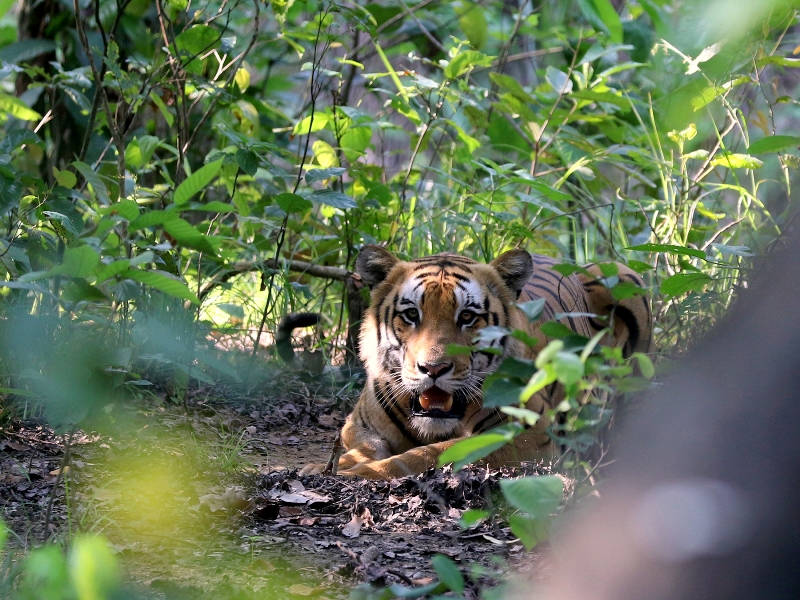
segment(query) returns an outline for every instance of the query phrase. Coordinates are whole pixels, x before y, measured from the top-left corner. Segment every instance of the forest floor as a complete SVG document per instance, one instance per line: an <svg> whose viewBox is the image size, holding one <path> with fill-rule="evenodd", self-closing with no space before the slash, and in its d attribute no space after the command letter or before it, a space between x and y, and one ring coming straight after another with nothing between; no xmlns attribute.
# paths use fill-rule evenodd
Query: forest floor
<svg viewBox="0 0 800 600"><path fill-rule="evenodd" d="M500 517L496 505L499 478L524 472L520 470L489 471L475 467L456 473L446 469L384 483L331 476L300 476L297 469L309 462L327 462L335 436L354 400L353 385L304 382L294 377L253 395L218 388L193 390L183 404L161 402L156 396L113 410L115 433L59 435L35 421L10 420L0 427L0 514L12 531L12 548L21 554L48 539L63 542L79 531L103 533L119 558L131 598L346 598L358 584L420 586L436 579L430 560L438 552L454 560L467 580L466 598L475 598L498 582L514 566L524 566L533 577L545 570L547 561L525 552ZM468 528L461 520L464 510L487 509L491 516ZM68 460L64 461L66 439L70 442Z"/></svg>

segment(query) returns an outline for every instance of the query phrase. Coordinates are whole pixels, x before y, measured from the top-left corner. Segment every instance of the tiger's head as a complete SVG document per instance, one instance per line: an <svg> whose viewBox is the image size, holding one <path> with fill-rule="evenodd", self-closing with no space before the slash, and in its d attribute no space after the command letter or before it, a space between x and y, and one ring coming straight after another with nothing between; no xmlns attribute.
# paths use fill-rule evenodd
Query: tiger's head
<svg viewBox="0 0 800 600"><path fill-rule="evenodd" d="M481 404L483 379L496 369L504 355L513 354L516 341L509 337L498 338L485 345L501 349L501 355L476 350L468 354L448 354L447 345L474 346L476 336L487 326L521 328L519 311L512 306L534 271L530 253L522 250L511 250L487 265L456 254L442 254L403 262L380 246L369 245L360 250L355 269L372 291L372 302L361 328L360 354L376 397L383 404L396 403L409 418L409 423L419 434L430 439L445 439L457 435L469 403Z"/></svg>

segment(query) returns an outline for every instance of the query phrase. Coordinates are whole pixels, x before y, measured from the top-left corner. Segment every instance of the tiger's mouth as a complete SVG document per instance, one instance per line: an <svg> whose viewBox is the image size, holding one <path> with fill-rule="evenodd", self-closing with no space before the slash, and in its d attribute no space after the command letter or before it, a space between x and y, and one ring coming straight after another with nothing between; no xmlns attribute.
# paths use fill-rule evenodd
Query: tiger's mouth
<svg viewBox="0 0 800 600"><path fill-rule="evenodd" d="M418 417L441 418L460 418L463 414L463 401L438 387L434 386L416 395L412 401L412 415Z"/></svg>

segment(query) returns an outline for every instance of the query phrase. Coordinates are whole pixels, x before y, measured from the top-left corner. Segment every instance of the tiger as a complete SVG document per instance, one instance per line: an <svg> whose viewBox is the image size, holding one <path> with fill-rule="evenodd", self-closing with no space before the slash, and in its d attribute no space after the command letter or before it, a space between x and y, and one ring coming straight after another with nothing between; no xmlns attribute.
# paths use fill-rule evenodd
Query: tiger
<svg viewBox="0 0 800 600"><path fill-rule="evenodd" d="M508 417L497 408L482 408L482 384L486 377L497 369L504 356L532 360L551 340L540 331L541 324L558 317L574 332L587 338L610 326L603 343L623 348L623 355L650 351L653 341L652 316L641 276L623 264L617 264L619 280L640 286L643 293L617 302L601 280L602 272L597 265L588 265L584 271L564 276L553 269L556 259L517 249L509 250L487 265L454 253L444 253L404 262L379 245L365 245L356 259L356 272L371 291L371 303L361 324L359 353L367 375L365 387L339 434L343 452L338 463L338 474L373 479L391 479L420 473L436 465L440 455L457 441L501 425ZM553 458L556 449L549 433L546 409L555 407L564 397L563 387L554 384L533 395L525 406L542 416L511 443L487 457L489 466ZM500 351L486 351L475 343L478 332L488 326L521 329L538 340L533 348L508 335L493 340L487 345ZM545 300L541 318L532 322L516 304L541 298ZM447 354L450 344L475 347L475 352ZM313 463L300 470L302 474L321 473L325 466Z"/></svg>

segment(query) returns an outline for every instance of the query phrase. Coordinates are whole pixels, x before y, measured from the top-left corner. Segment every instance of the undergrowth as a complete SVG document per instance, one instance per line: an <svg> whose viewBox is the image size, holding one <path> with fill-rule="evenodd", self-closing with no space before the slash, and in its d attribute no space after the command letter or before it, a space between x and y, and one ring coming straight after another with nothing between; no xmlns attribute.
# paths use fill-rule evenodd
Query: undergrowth
<svg viewBox="0 0 800 600"><path fill-rule="evenodd" d="M349 270L361 245L382 242L403 258L450 250L487 262L512 246L560 257L567 268L592 261L620 261L642 274L651 294L659 350L680 354L720 319L794 221L797 208L793 189L798 166L797 1L606 0L370 3L306 2L79 0L69 3L6 1L0 3L0 357L3 381L0 419L41 414L60 433L108 425L117 407L148 395L184 406L191 388L223 382L247 393L275 377L264 367L277 321L287 312L305 310L323 314L323 325L306 345L320 346L332 363L353 362L355 310L365 298ZM606 406L578 402L578 390L621 391L633 366L604 350L559 347L531 372L510 372L505 383L529 390L545 375L576 387L565 406L560 442L576 449L563 463L592 477L594 465L581 454L611 417ZM80 592L81 560L106 561L104 550L77 538L68 559L46 548L28 559L29 578L43 562ZM222 470L238 470L242 441L234 436L217 447L211 460ZM452 591L460 584L442 561L436 569ZM652 361L639 356L636 366L647 375ZM6 558L4 582L14 579ZM620 292L610 271L605 282Z"/></svg>

